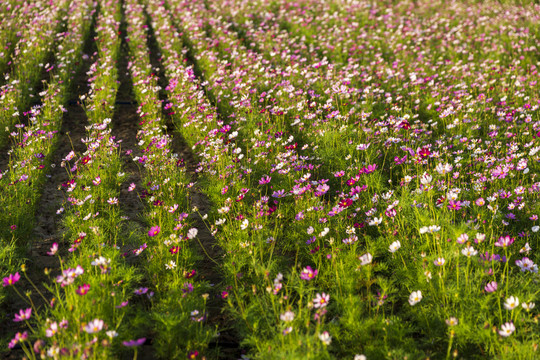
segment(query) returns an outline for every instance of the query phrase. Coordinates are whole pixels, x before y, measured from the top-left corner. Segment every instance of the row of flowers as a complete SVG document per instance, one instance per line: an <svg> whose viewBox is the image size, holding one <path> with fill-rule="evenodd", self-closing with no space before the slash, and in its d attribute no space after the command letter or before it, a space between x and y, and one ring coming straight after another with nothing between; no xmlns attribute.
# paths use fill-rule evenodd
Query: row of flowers
<svg viewBox="0 0 540 360"><path fill-rule="evenodd" d="M22 1L4 1L0 6L0 74L5 75L13 61L12 56L14 50L22 34L30 24L27 23L25 14L35 11L42 4ZM0 79L0 84L10 79Z"/></svg>
<svg viewBox="0 0 540 360"><path fill-rule="evenodd" d="M199 270L201 257L198 251L199 231L194 225L195 209L190 209L190 190L193 184L186 170L186 163L180 154L174 153L173 138L168 134L159 94L158 78L150 60L150 45L148 39L147 14L143 5L133 0L124 3L129 49L129 69L133 83L133 89L138 106L137 111L139 124L138 139L139 151L132 154L133 160L140 166L142 179L138 193L144 204L144 210L141 216L148 229L148 239L145 255L146 262L141 268L146 280L141 291L149 295L150 303L139 306L139 321L145 321L151 326L153 350L160 358L196 358L204 354L216 331L207 324L209 315L207 310L210 287ZM159 21L159 15L151 20Z"/></svg>
<svg viewBox="0 0 540 360"><path fill-rule="evenodd" d="M17 131L13 129L13 125L19 123L19 118L28 115L32 118L34 109L29 108L37 94L35 89L38 85L44 71L48 73L54 69L55 65L47 62L61 39L58 35L67 24L62 20L68 11L69 1L62 0L50 5L44 2L37 2L33 6L29 5L19 13L18 22L25 22L30 18L32 23L27 23L22 29L21 39L17 42L11 61L11 73L3 75L6 82L0 89L0 146L5 146L9 141L9 136L13 137L15 142L21 141ZM43 92L38 96L43 97L47 95ZM12 38L7 33L6 40ZM5 30L13 31L14 27ZM17 24L16 20L13 25Z"/></svg>
<svg viewBox="0 0 540 360"><path fill-rule="evenodd" d="M55 167L51 163L52 154L58 139L58 132L61 126L65 102L72 78L72 72L77 70L81 64L80 60L85 37L89 32L92 15L91 2L82 2L70 4L68 12L69 28L66 32L56 35L60 44L55 54L57 61L57 69L51 72L51 78L43 95L43 104L33 109L27 126L21 124L18 128L18 143L12 147L9 168L2 172L0 179L1 201L6 206L0 218L2 245L2 275L12 273L23 263L22 259L26 257L26 250L32 245L28 239L34 226L35 213L47 175ZM9 294L3 286L0 293L2 300Z"/></svg>
<svg viewBox="0 0 540 360"><path fill-rule="evenodd" d="M200 25L208 14L203 5L169 2L173 11L184 15L175 25L180 26L193 53L197 68L203 73L206 82L198 84L191 69L180 70L177 80L171 80L168 88L175 96L170 107L183 126L183 132L194 146L201 160L199 171L202 175L211 179L205 189L218 211L210 213L211 226L217 241L226 252L224 263L226 287L223 295L227 301L228 312L235 320L236 328L245 343L262 357L271 349L274 356L328 358L327 345L331 343L331 336L324 328L326 309L330 296L326 293L317 291L312 285L319 272L313 265L310 253L302 251L297 231L289 226L295 217L295 208L318 208L321 204L321 197L327 190L325 183L319 183L309 170L318 168L318 161L304 154L303 144L299 144L280 114L275 118L263 111L266 104L260 105L256 91L259 84L271 89L275 75L252 70L263 61L262 57L242 47L213 18L208 19L213 25L210 39ZM204 90L217 105L217 115L208 101L203 99ZM185 94L185 89L192 87L191 93Z"/></svg>
<svg viewBox="0 0 540 360"><path fill-rule="evenodd" d="M37 310L33 302L29 309L21 309L14 321L24 320L30 327L32 336L26 332L17 334L9 346L20 342L28 358L50 357L85 358L101 359L110 356L114 345L120 344L114 341L128 311L125 307L133 295L135 272L123 258L119 245L125 243L120 232L122 221L117 199L122 178L119 144L111 134L110 126L118 84L116 63L120 46L119 28L121 16L120 2L112 0L101 4L97 20L95 41L100 55L88 72L90 92L80 97L89 121L86 137L77 140L84 142L87 150L80 154L70 151L63 159L59 171L66 171L69 179L60 185L66 196L66 202L56 213L63 218L63 236L66 241L53 244L47 254L59 258L60 273L49 272L51 283L45 285L52 297L35 288L47 303ZM69 21L84 28L81 39L89 33L94 3L86 1L72 3L78 9ZM123 338L128 346L131 339L126 339L124 334ZM31 341L32 346L27 346L27 341ZM81 56L80 48L76 55Z"/></svg>

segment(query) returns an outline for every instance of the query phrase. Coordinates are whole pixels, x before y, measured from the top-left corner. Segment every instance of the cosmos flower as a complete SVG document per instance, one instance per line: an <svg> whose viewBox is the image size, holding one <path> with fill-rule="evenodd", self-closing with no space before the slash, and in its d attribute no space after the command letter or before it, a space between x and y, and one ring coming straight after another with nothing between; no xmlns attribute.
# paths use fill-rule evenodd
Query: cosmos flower
<svg viewBox="0 0 540 360"><path fill-rule="evenodd" d="M513 323L511 322L507 322L501 326L501 330L499 330L499 335L506 337L510 336L515 330L515 327Z"/></svg>
<svg viewBox="0 0 540 360"><path fill-rule="evenodd" d="M423 299L422 294L420 290L416 291L414 291L410 294L409 299L409 304L412 306L416 305L418 303Z"/></svg>
<svg viewBox="0 0 540 360"><path fill-rule="evenodd" d="M22 309L20 309L18 314L15 314L14 322L19 322L24 321L30 319L32 312L32 308L28 308L24 310Z"/></svg>
<svg viewBox="0 0 540 360"><path fill-rule="evenodd" d="M477 255L478 251L476 250L471 246L467 246L461 250L461 253L466 256L469 257Z"/></svg>
<svg viewBox="0 0 540 360"><path fill-rule="evenodd" d="M318 273L318 270L313 270L310 266L306 266L302 271L300 275L301 279L310 281L316 277Z"/></svg>
<svg viewBox="0 0 540 360"><path fill-rule="evenodd" d="M294 312L290 311L286 311L286 312L280 315L280 319L285 322L291 322L294 320L295 316Z"/></svg>
<svg viewBox="0 0 540 360"><path fill-rule="evenodd" d="M330 344L332 340L332 337L330 335L327 331L322 332L324 333L319 334L319 338L323 344L327 345L331 345Z"/></svg>
<svg viewBox="0 0 540 360"><path fill-rule="evenodd" d="M104 325L104 321L99 319L95 319L90 322L83 328L86 333L91 334L99 332L102 330Z"/></svg>
<svg viewBox="0 0 540 360"><path fill-rule="evenodd" d="M139 346L145 343L146 339L147 338L140 338L140 339L125 341L122 342L123 345L127 347L132 347Z"/></svg>
<svg viewBox="0 0 540 360"><path fill-rule="evenodd" d="M370 264L372 262L373 256L369 253L367 253L359 257L359 259L361 262L361 264L362 266Z"/></svg>
<svg viewBox="0 0 540 360"><path fill-rule="evenodd" d="M497 290L498 286L497 282L493 281L489 283L484 287L484 288L486 292L491 293Z"/></svg>
<svg viewBox="0 0 540 360"><path fill-rule="evenodd" d="M11 274L7 277L3 278L3 287L11 286L18 282L20 279L20 275L17 271L15 274Z"/></svg>
<svg viewBox="0 0 540 360"><path fill-rule="evenodd" d="M389 246L389 252L394 253L401 248L401 244L399 240L395 241Z"/></svg>
<svg viewBox="0 0 540 360"><path fill-rule="evenodd" d="M152 226L148 232L148 236L153 237L159 234L161 230L160 226Z"/></svg>
<svg viewBox="0 0 540 360"><path fill-rule="evenodd" d="M498 241L493 244L496 246L505 248L509 246L514 243L515 239L507 235L505 236L503 236L499 237Z"/></svg>
<svg viewBox="0 0 540 360"><path fill-rule="evenodd" d="M90 289L90 285L89 284L86 284L79 286L77 290L76 291L77 294L82 296L87 294Z"/></svg>
<svg viewBox="0 0 540 360"><path fill-rule="evenodd" d="M50 249L47 253L49 256L53 256L57 253L58 249L58 245L55 241L55 243L53 243Z"/></svg>
<svg viewBox="0 0 540 360"><path fill-rule="evenodd" d="M441 257L440 257L438 258L434 261L435 266L436 265L437 266L441 266L445 264L445 259Z"/></svg>
<svg viewBox="0 0 540 360"><path fill-rule="evenodd" d="M315 308L321 308L326 307L330 299L330 295L324 293L324 292L321 294L317 293L315 298L313 299L313 303Z"/></svg>
<svg viewBox="0 0 540 360"><path fill-rule="evenodd" d="M505 300L504 306L506 310L512 310L519 306L520 303L518 298L513 296L510 297Z"/></svg>

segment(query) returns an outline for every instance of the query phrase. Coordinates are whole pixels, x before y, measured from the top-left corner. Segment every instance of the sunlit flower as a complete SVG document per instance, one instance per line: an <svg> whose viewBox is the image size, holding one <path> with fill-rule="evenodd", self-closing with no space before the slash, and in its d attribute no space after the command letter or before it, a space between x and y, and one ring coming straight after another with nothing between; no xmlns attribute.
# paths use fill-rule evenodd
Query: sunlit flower
<svg viewBox="0 0 540 360"><path fill-rule="evenodd" d="M478 251L476 250L471 246L467 246L461 250L461 253L466 256L469 257L477 255Z"/></svg>
<svg viewBox="0 0 540 360"><path fill-rule="evenodd" d="M332 339L332 338L328 332L326 331L322 332L324 333L319 334L319 339L324 343L322 344L329 345L331 343Z"/></svg>
<svg viewBox="0 0 540 360"><path fill-rule="evenodd" d="M372 261L373 256L369 253L367 253L359 257L359 259L361 262L361 264L362 266L370 264Z"/></svg>
<svg viewBox="0 0 540 360"><path fill-rule="evenodd" d="M501 330L499 330L499 334L504 337L508 337L509 336L515 331L515 327L513 323L511 322L507 322L501 326Z"/></svg>
<svg viewBox="0 0 540 360"><path fill-rule="evenodd" d="M330 299L330 295L327 294L323 292L322 295L318 293L317 292L316 296L313 301L313 304L315 308L319 308L326 307Z"/></svg>
<svg viewBox="0 0 540 360"><path fill-rule="evenodd" d="M285 322L291 322L294 320L295 316L294 312L290 311L286 311L286 312L280 315L280 319Z"/></svg>
<svg viewBox="0 0 540 360"><path fill-rule="evenodd" d="M94 319L85 326L84 327L84 331L90 334L96 333L101 331L102 330L104 325L104 321L99 319Z"/></svg>
<svg viewBox="0 0 540 360"><path fill-rule="evenodd" d="M441 258L437 258L434 262L435 265L437 266L441 266L445 264L445 259L440 257Z"/></svg>
<svg viewBox="0 0 540 360"><path fill-rule="evenodd" d="M309 266L307 266L307 267L303 269L300 275L301 279L305 280L309 280L308 281L313 279L317 276L318 272L318 270L315 270L313 269Z"/></svg>
<svg viewBox="0 0 540 360"><path fill-rule="evenodd" d="M396 240L398 241L394 241L389 247L389 252L394 253L398 250L400 249L401 245L400 241Z"/></svg>
<svg viewBox="0 0 540 360"><path fill-rule="evenodd" d="M422 294L420 290L416 291L414 291L410 294L409 298L409 302L411 306L413 306L420 302L423 299Z"/></svg>
<svg viewBox="0 0 540 360"><path fill-rule="evenodd" d="M510 297L505 300L504 306L506 310L512 310L516 308L520 303L518 298L513 296Z"/></svg>
<svg viewBox="0 0 540 360"><path fill-rule="evenodd" d="M153 237L159 234L161 229L160 226L152 226L148 232L148 236Z"/></svg>

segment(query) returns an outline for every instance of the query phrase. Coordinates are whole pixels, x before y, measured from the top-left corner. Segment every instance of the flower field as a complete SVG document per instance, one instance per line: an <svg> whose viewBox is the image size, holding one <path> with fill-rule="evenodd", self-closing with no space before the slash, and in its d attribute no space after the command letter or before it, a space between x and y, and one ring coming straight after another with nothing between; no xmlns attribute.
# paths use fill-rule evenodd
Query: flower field
<svg viewBox="0 0 540 360"><path fill-rule="evenodd" d="M4 0L0 5L0 258L0 359L539 359L540 241L540 5L528 2L309 0Z"/></svg>

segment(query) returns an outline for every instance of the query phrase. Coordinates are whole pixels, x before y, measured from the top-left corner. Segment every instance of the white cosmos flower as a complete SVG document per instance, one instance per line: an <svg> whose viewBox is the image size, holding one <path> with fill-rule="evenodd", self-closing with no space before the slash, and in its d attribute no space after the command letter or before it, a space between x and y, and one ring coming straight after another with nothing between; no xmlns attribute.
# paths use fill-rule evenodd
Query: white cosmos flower
<svg viewBox="0 0 540 360"><path fill-rule="evenodd" d="M371 254L369 253L367 253L359 257L359 260L361 260L361 265L367 265L371 263L373 258Z"/></svg>
<svg viewBox="0 0 540 360"><path fill-rule="evenodd" d="M244 219L244 220L241 225L241 229L243 230L247 229L249 225L249 221L248 219Z"/></svg>
<svg viewBox="0 0 540 360"><path fill-rule="evenodd" d="M420 180L421 184L426 185L430 183L432 181L433 177L429 174L425 172L424 173L420 178Z"/></svg>
<svg viewBox="0 0 540 360"><path fill-rule="evenodd" d="M515 327L513 323L511 322L507 322L501 326L501 330L499 330L499 334L504 337L508 337L509 336L515 331Z"/></svg>
<svg viewBox="0 0 540 360"><path fill-rule="evenodd" d="M445 264L445 259L441 257L440 257L438 258L434 261L435 266L436 265L437 266L441 266Z"/></svg>
<svg viewBox="0 0 540 360"><path fill-rule="evenodd" d="M414 291L410 294L409 298L409 302L411 306L413 306L420 302L423 299L422 294L420 290L416 291Z"/></svg>
<svg viewBox="0 0 540 360"><path fill-rule="evenodd" d="M294 312L290 311L286 311L286 312L280 315L280 319L285 322L290 322L294 320L295 316Z"/></svg>
<svg viewBox="0 0 540 360"><path fill-rule="evenodd" d="M374 217L374 219L369 222L370 227L371 226L375 226L379 225L382 221L382 217L376 218L378 217Z"/></svg>
<svg viewBox="0 0 540 360"><path fill-rule="evenodd" d="M191 228L190 230L189 228L187 235L188 239L192 239L196 237L198 233L198 229L196 228Z"/></svg>
<svg viewBox="0 0 540 360"><path fill-rule="evenodd" d="M389 252L393 253L397 251L401 246L400 241L394 241L389 247Z"/></svg>
<svg viewBox="0 0 540 360"><path fill-rule="evenodd" d="M469 246L462 249L461 253L466 256L469 257L477 255L478 251L473 248L472 246Z"/></svg>
<svg viewBox="0 0 540 360"><path fill-rule="evenodd" d="M518 298L513 296L510 297L505 300L504 306L506 310L512 310L518 306L519 306L520 303Z"/></svg>
<svg viewBox="0 0 540 360"><path fill-rule="evenodd" d="M332 338L328 332L326 331L325 331L321 334L319 334L319 338L325 345L329 345L331 343L332 339Z"/></svg>

